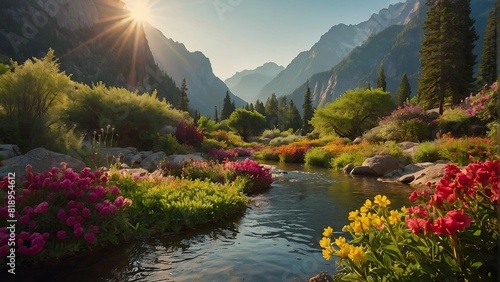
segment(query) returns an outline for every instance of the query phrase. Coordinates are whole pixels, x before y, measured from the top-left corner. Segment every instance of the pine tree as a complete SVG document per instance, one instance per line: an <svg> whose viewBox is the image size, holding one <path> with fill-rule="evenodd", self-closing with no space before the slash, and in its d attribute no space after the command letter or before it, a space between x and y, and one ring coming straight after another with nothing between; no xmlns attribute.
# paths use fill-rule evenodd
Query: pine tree
<svg viewBox="0 0 500 282"><path fill-rule="evenodd" d="M303 124L302 125L302 129L307 133L311 132L313 128L312 127L309 123L309 122L312 118L314 114L314 111L312 102L311 93L309 85L309 81L307 81L307 87L306 92L304 98L304 102L302 106L302 120Z"/></svg>
<svg viewBox="0 0 500 282"><path fill-rule="evenodd" d="M411 89L406 72L402 77L399 87L396 94L397 106L403 106L411 97Z"/></svg>
<svg viewBox="0 0 500 282"><path fill-rule="evenodd" d="M252 104L254 103L250 103L249 107L250 111L254 111L255 109L254 105Z"/></svg>
<svg viewBox="0 0 500 282"><path fill-rule="evenodd" d="M187 89L186 79L183 79L181 86L181 90L179 102L178 107L177 107L179 110L189 112L189 100L187 96L187 92L188 88Z"/></svg>
<svg viewBox="0 0 500 282"><path fill-rule="evenodd" d="M288 110L288 100L286 96L282 96L279 100L278 109L278 128L283 131L284 130L288 129L288 114L287 116Z"/></svg>
<svg viewBox="0 0 500 282"><path fill-rule="evenodd" d="M290 101L287 112L288 119L288 123L286 127L287 128L292 128L294 132L295 131L296 131L302 127L302 121L299 110L298 110L293 101L294 100L290 100Z"/></svg>
<svg viewBox="0 0 500 282"><path fill-rule="evenodd" d="M215 106L214 121L218 123L220 121L219 118L217 106Z"/></svg>
<svg viewBox="0 0 500 282"><path fill-rule="evenodd" d="M470 18L470 0L427 0L426 4L430 7L427 13L427 18L424 24L424 37L422 42L421 57L421 76L419 80L418 91L419 102L426 110L437 106L441 115L444 110L445 97L450 97L453 104L459 103L471 90L473 79L473 69L475 62L475 56L472 52L477 35L473 27L474 20Z"/></svg>
<svg viewBox="0 0 500 282"><path fill-rule="evenodd" d="M387 87L386 80L383 64L381 64L381 65L378 72L377 81L377 88L381 88L385 93L386 90L386 85Z"/></svg>
<svg viewBox="0 0 500 282"><path fill-rule="evenodd" d="M265 116L265 107L263 103L264 102L261 102L258 98L255 103L255 111L256 111L261 114Z"/></svg>
<svg viewBox="0 0 500 282"><path fill-rule="evenodd" d="M498 54L497 41L497 24L498 10L500 5L500 1L497 0L489 14L488 19L484 41L484 45L482 55L481 63L479 68L478 83L482 86L486 84L490 85L496 81L498 73L497 72L497 58Z"/></svg>
<svg viewBox="0 0 500 282"><path fill-rule="evenodd" d="M271 97L267 99L265 106L265 115L267 123L270 128L276 128L278 125L278 101L275 93L273 93Z"/></svg>
<svg viewBox="0 0 500 282"><path fill-rule="evenodd" d="M226 91L226 95L223 101L223 105L222 110L220 115L220 119L221 121L226 119L230 117L231 113L235 110L235 106L233 101L232 103L230 96L229 95L229 91Z"/></svg>

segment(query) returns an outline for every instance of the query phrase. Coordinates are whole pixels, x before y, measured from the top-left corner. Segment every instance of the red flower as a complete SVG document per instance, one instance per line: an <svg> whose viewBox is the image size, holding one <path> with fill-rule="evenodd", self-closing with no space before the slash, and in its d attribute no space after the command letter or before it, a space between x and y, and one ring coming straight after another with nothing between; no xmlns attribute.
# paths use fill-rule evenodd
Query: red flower
<svg viewBox="0 0 500 282"><path fill-rule="evenodd" d="M428 232L431 226L431 221L427 219L415 218L410 218L408 215L405 220L408 228L410 228L414 234L418 234L422 229L426 235Z"/></svg>
<svg viewBox="0 0 500 282"><path fill-rule="evenodd" d="M410 202L415 202L417 200L418 196L418 195L417 191L413 191L410 196L409 199Z"/></svg>
<svg viewBox="0 0 500 282"><path fill-rule="evenodd" d="M462 210L452 210L447 213L445 218L439 217L436 221L431 227L432 231L437 234L446 235L452 235L458 232L458 231L462 231L469 227L472 221L469 215L464 214Z"/></svg>

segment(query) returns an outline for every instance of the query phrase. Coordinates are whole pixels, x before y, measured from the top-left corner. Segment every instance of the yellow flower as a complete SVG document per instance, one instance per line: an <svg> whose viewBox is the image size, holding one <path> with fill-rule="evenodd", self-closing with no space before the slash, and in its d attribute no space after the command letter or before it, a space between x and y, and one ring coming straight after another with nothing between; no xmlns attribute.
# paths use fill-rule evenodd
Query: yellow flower
<svg viewBox="0 0 500 282"><path fill-rule="evenodd" d="M341 258L347 258L350 252L352 246L346 243L336 252L336 255L340 257Z"/></svg>
<svg viewBox="0 0 500 282"><path fill-rule="evenodd" d="M331 237L333 235L333 231L334 231L332 227L328 226L327 228L324 228L324 232L321 234L325 237Z"/></svg>
<svg viewBox="0 0 500 282"><path fill-rule="evenodd" d="M392 210L391 209L389 218L388 218L390 223L394 225L399 223L401 219L401 216L397 210Z"/></svg>
<svg viewBox="0 0 500 282"><path fill-rule="evenodd" d="M369 214L370 216L372 226L377 228L380 229L383 227L383 222L381 218L376 214Z"/></svg>
<svg viewBox="0 0 500 282"><path fill-rule="evenodd" d="M365 207L369 209L370 208L372 207L372 202L368 199L367 199L364 204Z"/></svg>
<svg viewBox="0 0 500 282"><path fill-rule="evenodd" d="M404 205L401 209L401 211L404 215L405 214L407 213L407 209Z"/></svg>
<svg viewBox="0 0 500 282"><path fill-rule="evenodd" d="M360 208L360 212L363 213L369 212L368 211L368 209L364 206L363 206Z"/></svg>
<svg viewBox="0 0 500 282"><path fill-rule="evenodd" d="M331 247L331 239L327 237L323 237L319 242L319 243L321 247L322 248L326 248Z"/></svg>
<svg viewBox="0 0 500 282"><path fill-rule="evenodd" d="M327 249L323 249L322 252L323 257L327 260L331 260L331 259L333 255L333 249L331 248Z"/></svg>
<svg viewBox="0 0 500 282"><path fill-rule="evenodd" d="M353 262L358 263L359 263L365 260L366 258L366 256L364 252L363 251L362 247L352 247L349 252L348 256Z"/></svg>
<svg viewBox="0 0 500 282"><path fill-rule="evenodd" d="M354 221L357 217L359 213L359 210L357 210L349 212L349 214L348 219L352 221Z"/></svg>
<svg viewBox="0 0 500 282"><path fill-rule="evenodd" d="M377 195L374 199L374 203L379 205L380 207L384 208L388 206L391 203L386 196Z"/></svg>
<svg viewBox="0 0 500 282"><path fill-rule="evenodd" d="M335 244L340 248L341 248L346 244L347 244L346 240L347 239L341 236L340 236L335 240Z"/></svg>

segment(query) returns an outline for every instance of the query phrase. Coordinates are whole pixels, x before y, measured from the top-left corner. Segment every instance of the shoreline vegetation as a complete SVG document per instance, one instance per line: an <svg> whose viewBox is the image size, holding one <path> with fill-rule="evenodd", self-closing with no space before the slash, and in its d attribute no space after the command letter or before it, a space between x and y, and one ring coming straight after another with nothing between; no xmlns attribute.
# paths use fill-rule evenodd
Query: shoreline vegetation
<svg viewBox="0 0 500 282"><path fill-rule="evenodd" d="M444 179L437 182L433 191L411 196L421 199L423 203L433 197L447 197L432 200L432 210L425 206L404 211L387 210L390 200L381 196L359 209L359 215L348 215L353 224L344 230L351 233L351 239L331 238L328 227L320 244L327 259L334 255L342 257L341 277L366 277L368 272L379 267L377 275L385 275L381 269L406 269L417 277L427 277L426 267L437 261L444 261L460 279L477 270L488 275L493 262L490 258L476 257L473 265L464 265L464 257L474 245L458 248L463 236L475 241L487 240L486 252L491 252L496 246L493 239L498 237L498 223L491 215L497 209L498 185L498 82L485 86L459 103L443 105L443 113L423 109L414 98L396 108L391 101L391 94L379 88L356 89L321 109L304 108L312 116L302 123L289 117L298 112L291 100L271 98L266 105L262 103L227 112L229 106L222 109L226 119L210 118L179 109L152 94L133 92L100 84L89 86L74 82L60 70L52 50L45 58L30 60L21 65L15 64L0 76L0 114L4 123L0 123L1 144L17 144L23 153L41 147L81 160L88 168L75 172L63 163L60 168L49 167L35 172L29 164L24 175L6 175L0 183L3 203L0 207L0 261L4 268L13 249L16 253L15 265L55 261L111 244L118 244L134 237L190 229L244 213L248 200L247 195L271 189L271 171L252 159L295 163L341 170L348 165L359 166L369 157L390 155L403 165L441 161L449 162ZM137 173L146 152L161 153L152 169ZM203 159L174 163L167 162L167 156L200 153ZM425 264L402 253L401 244L414 246L425 259ZM0 166L0 171L9 171L15 164L9 163L19 155L13 151ZM373 257L389 239L394 243L386 257ZM26 84L45 91L26 93L26 97L17 95ZM485 213L486 222L481 221L473 212ZM433 231L432 242L426 241L428 229ZM123 148L136 153L126 156L121 154ZM6 222L16 219L15 230ZM442 248L455 256L442 255ZM424 256L427 251L437 253L431 257ZM376 236L378 241L362 241ZM422 227L425 237L412 236L420 234ZM399 223L397 232L390 228ZM435 202L448 202L444 207ZM467 167L460 171L455 165ZM407 149L408 142L416 145Z"/></svg>

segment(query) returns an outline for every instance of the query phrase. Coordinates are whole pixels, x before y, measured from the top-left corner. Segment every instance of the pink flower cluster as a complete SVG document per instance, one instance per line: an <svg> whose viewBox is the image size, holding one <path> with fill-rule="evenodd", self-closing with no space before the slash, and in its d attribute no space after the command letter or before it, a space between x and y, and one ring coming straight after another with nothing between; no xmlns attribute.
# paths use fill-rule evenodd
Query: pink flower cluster
<svg viewBox="0 0 500 282"><path fill-rule="evenodd" d="M476 94L472 94L464 100L462 105L465 109L465 113L469 115L474 116L486 121L490 121L495 119L497 115L496 112L496 108L498 97L498 91L497 93L498 83L496 82L489 87L486 84L483 89ZM496 101L495 102L494 97L496 97Z"/></svg>
<svg viewBox="0 0 500 282"><path fill-rule="evenodd" d="M92 171L87 167L78 174L69 168L67 169L53 168L44 173L33 173L31 166L27 166L22 189L16 200L17 211L15 215L18 221L17 232L16 236L18 249L21 254L32 256L42 252L46 242L51 238L61 241L71 240L82 238L89 244L95 243L99 232L99 224L106 224L107 217L115 215L122 209L131 204L131 200L119 196L120 192L119 188L114 186L107 187L108 175L102 171ZM6 228L0 228L0 256L8 250L7 241L10 235ZM0 206L0 219L9 219L7 201L7 195L4 199L5 205ZM0 181L0 189L8 191L7 177Z"/></svg>
<svg viewBox="0 0 500 282"><path fill-rule="evenodd" d="M206 150L206 154L209 159L212 159L220 162L225 161L235 161L238 156L238 150L236 149L218 149L212 148L214 149L210 149Z"/></svg>
<svg viewBox="0 0 500 282"><path fill-rule="evenodd" d="M499 186L498 175L500 167L498 160L481 162L470 164L462 170L456 166L452 164L447 165L444 176L436 185L434 192L427 190L419 193L415 191L409 197L410 202L422 201L421 205L408 208L409 215L406 218L407 227L411 229L413 233L417 234L422 231L426 234L453 235L468 228L471 224L473 220L471 215L473 212L471 205L474 202L485 202L490 206L495 207L498 205L499 193ZM446 212L445 216L439 216L439 214L443 214Z"/></svg>
<svg viewBox="0 0 500 282"><path fill-rule="evenodd" d="M200 147L204 139L204 134L203 129L198 129L194 124L194 123L187 124L183 121L178 124L175 135L176 138L179 143L195 147Z"/></svg>
<svg viewBox="0 0 500 282"><path fill-rule="evenodd" d="M257 162L247 158L243 161L237 162L228 162L223 165L227 169L235 171L235 176L241 175L245 175L250 177L255 190L269 188L273 181L271 173L269 169L265 168Z"/></svg>

